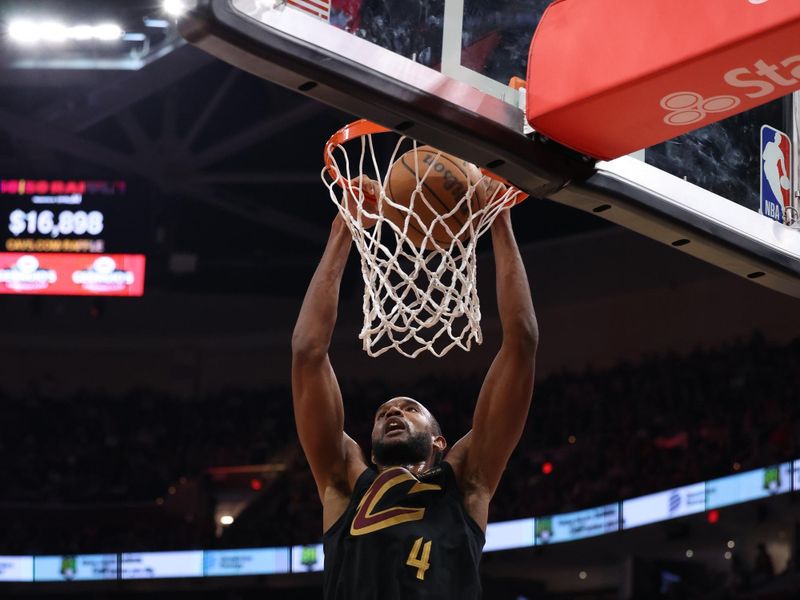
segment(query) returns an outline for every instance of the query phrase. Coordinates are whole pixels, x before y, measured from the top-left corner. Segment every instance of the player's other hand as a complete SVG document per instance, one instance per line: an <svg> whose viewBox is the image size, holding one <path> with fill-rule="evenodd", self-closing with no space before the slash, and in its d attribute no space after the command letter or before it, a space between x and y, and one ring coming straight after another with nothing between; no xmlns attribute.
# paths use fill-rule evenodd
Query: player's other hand
<svg viewBox="0 0 800 600"><path fill-rule="evenodd" d="M380 185L375 180L363 175L354 178L344 185L344 192L347 209L353 218L358 221L360 212L361 225L365 228L370 228L375 225L378 219L368 217L368 214L377 214L377 204L380 193ZM363 203L360 211L358 205L363 194Z"/></svg>

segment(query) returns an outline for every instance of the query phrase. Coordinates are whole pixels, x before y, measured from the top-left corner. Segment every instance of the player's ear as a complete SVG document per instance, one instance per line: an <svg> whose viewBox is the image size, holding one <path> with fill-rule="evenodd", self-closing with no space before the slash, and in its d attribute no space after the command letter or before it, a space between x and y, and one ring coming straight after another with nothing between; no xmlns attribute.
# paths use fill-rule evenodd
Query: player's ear
<svg viewBox="0 0 800 600"><path fill-rule="evenodd" d="M439 452L443 452L447 447L447 443L445 438L441 434L433 437L433 446L436 447Z"/></svg>

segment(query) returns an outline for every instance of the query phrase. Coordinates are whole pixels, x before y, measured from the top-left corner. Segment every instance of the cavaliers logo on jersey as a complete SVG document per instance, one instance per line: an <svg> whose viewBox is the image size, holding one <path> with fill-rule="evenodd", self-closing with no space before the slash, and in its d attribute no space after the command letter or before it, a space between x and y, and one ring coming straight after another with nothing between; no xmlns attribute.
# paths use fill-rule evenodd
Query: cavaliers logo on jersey
<svg viewBox="0 0 800 600"><path fill-rule="evenodd" d="M394 496L405 488L404 498L415 494L434 491L440 491L442 487L436 484L421 483L408 471L401 467L393 467L381 472L371 485L360 502L350 528L350 534L354 536L365 535L403 523L422 520L426 509L422 507L416 507L393 506L381 510L377 508L383 498Z"/></svg>

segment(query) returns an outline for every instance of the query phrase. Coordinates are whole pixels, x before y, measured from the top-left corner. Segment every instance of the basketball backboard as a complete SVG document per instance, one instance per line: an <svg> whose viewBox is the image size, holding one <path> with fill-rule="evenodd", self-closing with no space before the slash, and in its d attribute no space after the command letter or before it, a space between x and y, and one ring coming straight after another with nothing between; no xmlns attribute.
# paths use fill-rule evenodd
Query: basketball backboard
<svg viewBox="0 0 800 600"><path fill-rule="evenodd" d="M490 169L532 194L585 210L772 288L800 297L800 232L759 214L761 127L766 124L797 138L797 96L777 101L628 157L597 163L527 130L522 93L510 79L525 76L531 37L550 0L227 0L198 0L195 7L180 19L180 31L192 43L238 67L356 115L371 120Z"/></svg>

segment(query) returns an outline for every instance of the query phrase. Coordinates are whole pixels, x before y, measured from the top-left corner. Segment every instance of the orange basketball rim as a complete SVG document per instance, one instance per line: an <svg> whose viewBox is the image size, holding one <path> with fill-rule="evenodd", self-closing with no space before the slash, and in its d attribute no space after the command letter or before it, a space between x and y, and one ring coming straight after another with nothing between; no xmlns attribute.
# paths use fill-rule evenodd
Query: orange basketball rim
<svg viewBox="0 0 800 600"><path fill-rule="evenodd" d="M346 125L333 134L326 143L324 149L324 157L327 173L335 183L344 189L345 184L350 182L342 177L339 171L334 164L333 149L355 139L367 136L392 132L393 130L365 119L360 119ZM517 190L515 193L511 194L512 202L508 204L509 207L514 206L528 198L528 194L514 186L510 182L485 168L479 167L482 174L487 177ZM368 196L369 201L376 202L375 198Z"/></svg>

